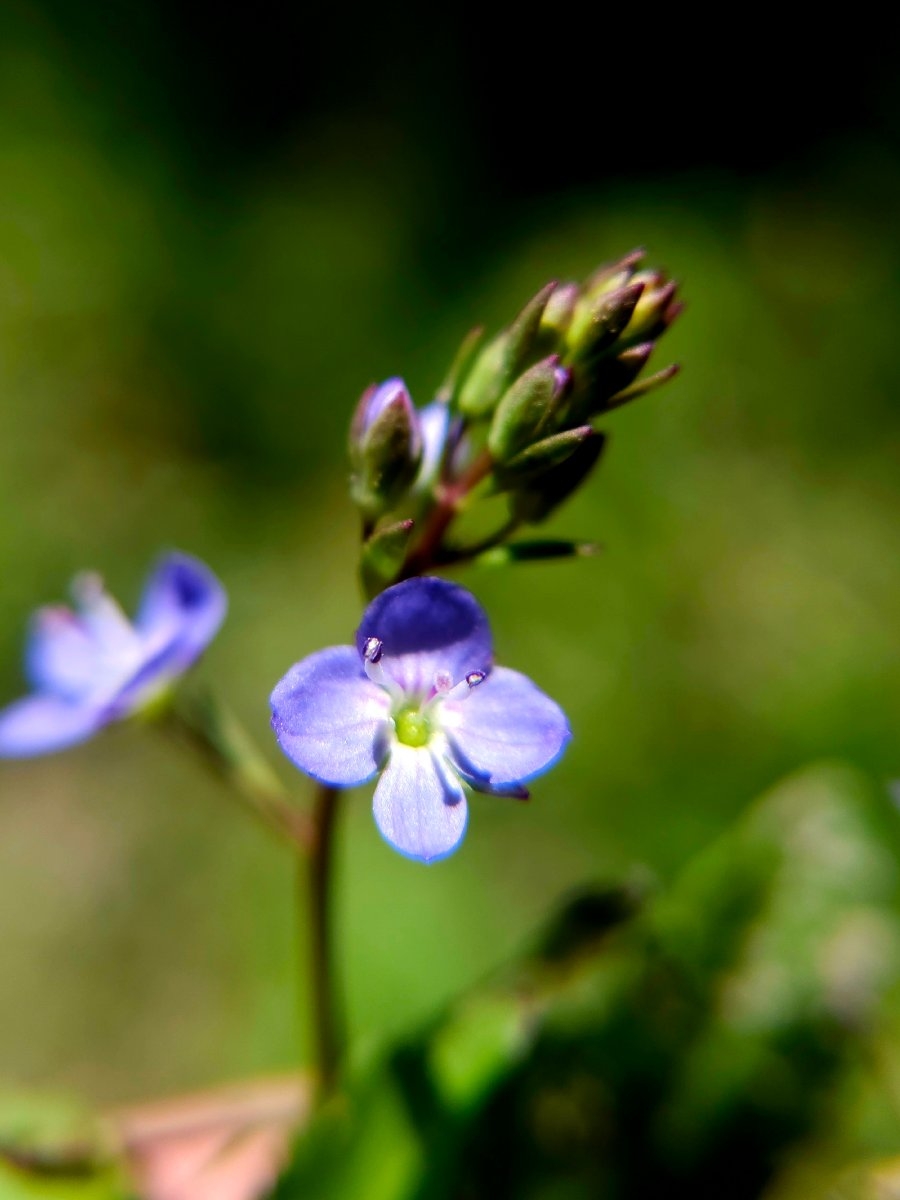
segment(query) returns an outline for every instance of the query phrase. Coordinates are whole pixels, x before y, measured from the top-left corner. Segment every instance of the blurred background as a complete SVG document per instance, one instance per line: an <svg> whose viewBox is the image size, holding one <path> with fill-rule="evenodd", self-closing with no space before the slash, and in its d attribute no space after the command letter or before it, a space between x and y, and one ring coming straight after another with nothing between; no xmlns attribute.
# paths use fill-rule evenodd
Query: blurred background
<svg viewBox="0 0 900 1200"><path fill-rule="evenodd" d="M230 591L230 617L201 671L278 759L268 729L268 693L290 664L320 646L348 641L359 617L355 520L346 493L345 426L366 384L401 373L420 404L428 401L463 334L476 323L500 327L545 280L575 278L638 245L682 282L688 309L656 353L685 365L676 383L609 418L610 450L589 490L555 517L547 532L601 541L597 560L468 573L464 579L490 610L501 660L526 671L569 712L576 737L562 765L536 786L530 806L476 798L463 850L430 870L399 859L378 838L365 792L347 800L339 849L338 935L354 1054L365 1058L514 953L547 907L577 883L620 878L640 864L664 882L780 776L816 759L846 759L885 781L900 775L900 362L900 191L898 50L861 29L810 32L794 43L763 19L730 42L721 31L612 15L596 30L557 15L553 33L509 22L496 34L462 14L394 11L362 26L343 11L269 5L226 18L218 6L13 1L0 20L0 700L20 695L22 637L32 608L62 597L74 571L94 566L130 609L157 550L177 546L209 561ZM77 1091L98 1102L122 1101L292 1067L302 1052L295 1014L304 1006L291 864L201 767L153 731L129 724L56 759L0 765L0 1078L12 1084Z"/></svg>

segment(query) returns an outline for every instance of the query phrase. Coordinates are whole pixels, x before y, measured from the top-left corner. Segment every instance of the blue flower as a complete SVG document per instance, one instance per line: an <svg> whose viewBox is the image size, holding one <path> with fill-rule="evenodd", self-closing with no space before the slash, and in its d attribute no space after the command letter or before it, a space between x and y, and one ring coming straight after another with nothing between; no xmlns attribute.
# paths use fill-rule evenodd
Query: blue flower
<svg viewBox="0 0 900 1200"><path fill-rule="evenodd" d="M571 735L563 710L521 673L493 665L491 634L486 615L472 595L462 588L439 578L412 578L383 591L365 610L354 645L331 647L315 653L293 666L271 694L273 728L282 750L300 769L326 785L351 788L381 774L374 796L374 816L381 834L402 854L427 863L447 856L460 844L467 824L465 785L479 792L527 798L523 782L548 769L560 756Z"/></svg>
<svg viewBox="0 0 900 1200"><path fill-rule="evenodd" d="M200 655L217 631L225 615L226 599L223 587L207 566L185 554L171 553L161 558L146 584L135 621L131 623L105 590L99 576L89 573L78 576L71 587L77 611L62 606L42 608L34 617L26 651L26 672L34 691L0 711L0 757L14 758L34 756L57 751L87 739L109 723L126 716L159 698Z"/></svg>

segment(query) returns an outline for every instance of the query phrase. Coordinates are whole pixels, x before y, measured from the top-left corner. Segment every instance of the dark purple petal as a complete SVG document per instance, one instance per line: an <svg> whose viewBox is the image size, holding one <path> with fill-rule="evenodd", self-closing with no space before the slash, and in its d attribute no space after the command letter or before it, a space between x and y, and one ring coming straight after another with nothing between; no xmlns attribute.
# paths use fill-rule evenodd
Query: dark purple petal
<svg viewBox="0 0 900 1200"><path fill-rule="evenodd" d="M390 587L373 600L364 613L355 639L361 656L367 639L375 637L383 643L383 664L387 672L410 694L425 694L430 690L437 672L447 672L455 684L472 671L489 671L492 659L492 638L486 614L472 595L460 586L438 578L414 578Z"/></svg>
<svg viewBox="0 0 900 1200"><path fill-rule="evenodd" d="M335 786L348 787L363 783L375 774L384 756L389 725L390 699L385 691L367 678L356 651L350 646L338 646L317 652L296 664L278 684L271 695L272 725L281 749L302 770L321 782Z"/></svg>
<svg viewBox="0 0 900 1200"><path fill-rule="evenodd" d="M184 669L193 663L206 647L219 628L225 616L227 600L224 588L210 569L197 559L182 553L172 552L161 559L145 586L135 624L136 632L154 657L165 646L175 647L178 669Z"/></svg>
<svg viewBox="0 0 900 1200"><path fill-rule="evenodd" d="M497 666L482 684L476 687L462 700L445 702L441 709L441 726L450 743L453 755L464 773L481 779L486 790L501 789L527 780L551 766L561 754L571 736L566 716L558 705L535 686L526 676L507 668Z"/></svg>
<svg viewBox="0 0 900 1200"><path fill-rule="evenodd" d="M398 743L392 747L390 759L375 790L373 809L376 822L383 837L403 855L424 862L434 862L452 853L463 838L467 821L467 805L461 784L447 764L440 761L427 747L415 748Z"/></svg>
<svg viewBox="0 0 900 1200"><path fill-rule="evenodd" d="M88 692L96 681L97 661L97 647L81 620L69 608L61 607L45 607L36 613L31 624L26 649L26 674L30 682L40 691L52 692L64 697L75 698Z"/></svg>
<svg viewBox="0 0 900 1200"><path fill-rule="evenodd" d="M105 722L101 714L93 707L69 702L57 696L38 694L22 698L0 711L0 758L24 758L55 752L84 741L97 731Z"/></svg>

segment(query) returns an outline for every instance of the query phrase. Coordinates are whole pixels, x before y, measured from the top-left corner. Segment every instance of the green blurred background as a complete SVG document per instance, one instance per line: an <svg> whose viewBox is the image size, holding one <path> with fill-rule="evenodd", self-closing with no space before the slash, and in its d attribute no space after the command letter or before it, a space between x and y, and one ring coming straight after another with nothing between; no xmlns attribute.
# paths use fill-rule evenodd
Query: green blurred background
<svg viewBox="0 0 900 1200"><path fill-rule="evenodd" d="M647 866L664 881L782 774L817 758L846 758L885 780L900 775L900 365L895 347L900 311L900 167L895 52L848 30L770 45L768 27L745 31L743 54L709 57L686 23L633 37L626 14L608 20L602 36L560 23L552 39L525 27L495 35L462 19L394 10L366 28L341 15L273 5L231 20L205 5L7 4L0 19L0 674L3 701L19 694L22 635L31 609L61 596L74 571L95 566L129 607L157 550L171 545L200 555L217 570L231 594L230 617L201 670L269 748L267 694L290 664L319 646L348 641L361 611L354 574L357 530L345 491L344 430L357 395L371 381L402 373L419 403L428 401L463 333L476 322L498 327L547 279L577 277L639 244L683 282L688 309L657 353L685 364L677 382L609 419L610 452L591 486L547 530L601 541L597 560L464 576L492 614L500 659L529 673L569 711L576 738L564 762L535 788L531 806L476 798L463 850L430 870L399 859L378 838L363 791L347 800L339 854L339 941L354 1054L366 1057L511 954L550 904L574 885ZM0 767L0 1076L12 1083L76 1090L104 1103L292 1067L301 1052L296 1015L303 1007L292 866L210 777L153 731L129 725L56 759Z"/></svg>

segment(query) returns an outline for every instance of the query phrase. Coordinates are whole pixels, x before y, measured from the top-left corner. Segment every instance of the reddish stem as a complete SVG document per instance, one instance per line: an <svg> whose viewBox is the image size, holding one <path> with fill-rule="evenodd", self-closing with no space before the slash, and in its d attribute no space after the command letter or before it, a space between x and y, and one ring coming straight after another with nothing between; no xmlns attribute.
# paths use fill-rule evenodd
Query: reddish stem
<svg viewBox="0 0 900 1200"><path fill-rule="evenodd" d="M440 563L440 551L444 536L448 528L457 515L462 501L492 470L494 463L489 451L485 449L480 453L459 478L440 485L437 496L437 503L426 524L421 538L416 548L405 563L398 578L405 579L423 574Z"/></svg>

